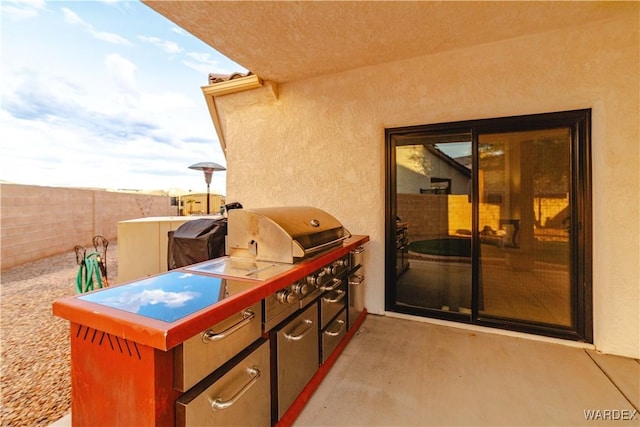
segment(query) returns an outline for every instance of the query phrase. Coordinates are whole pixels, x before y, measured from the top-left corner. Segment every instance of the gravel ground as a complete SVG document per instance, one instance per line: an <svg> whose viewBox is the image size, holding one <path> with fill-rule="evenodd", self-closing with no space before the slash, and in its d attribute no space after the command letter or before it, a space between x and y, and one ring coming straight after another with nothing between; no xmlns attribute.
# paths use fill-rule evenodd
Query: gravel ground
<svg viewBox="0 0 640 427"><path fill-rule="evenodd" d="M70 412L71 399L69 327L68 321L52 315L52 303L59 298L76 294L75 281L78 270L74 251L2 271L0 278L0 348L1 396L0 419L2 426L47 426ZM117 244L110 243L107 252L107 268L109 281L112 286L117 276Z"/></svg>

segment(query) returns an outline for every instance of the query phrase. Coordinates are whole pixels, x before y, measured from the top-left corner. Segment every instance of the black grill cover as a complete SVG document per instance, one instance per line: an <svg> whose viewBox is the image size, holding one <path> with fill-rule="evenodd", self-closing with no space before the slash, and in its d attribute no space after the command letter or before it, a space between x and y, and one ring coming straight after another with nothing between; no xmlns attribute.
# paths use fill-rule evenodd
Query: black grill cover
<svg viewBox="0 0 640 427"><path fill-rule="evenodd" d="M195 220L187 221L175 230L168 233L168 269L170 270L223 256L225 255L225 237L227 233L227 218L216 219L204 218Z"/></svg>

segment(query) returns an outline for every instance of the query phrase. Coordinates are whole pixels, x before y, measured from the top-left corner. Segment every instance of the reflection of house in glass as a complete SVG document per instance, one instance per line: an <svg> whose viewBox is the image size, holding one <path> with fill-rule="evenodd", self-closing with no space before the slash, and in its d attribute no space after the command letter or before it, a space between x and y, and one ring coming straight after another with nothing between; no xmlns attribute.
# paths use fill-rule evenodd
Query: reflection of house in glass
<svg viewBox="0 0 640 427"><path fill-rule="evenodd" d="M452 236L471 236L471 144L469 135L455 135L448 137L441 137L436 139L432 137L416 138L409 140L414 145L404 145L396 147L398 216L409 224L409 240L414 241Z"/></svg>
<svg viewBox="0 0 640 427"><path fill-rule="evenodd" d="M461 142L460 135L424 136L414 134L409 138L398 138L402 145L396 145L397 212L409 237L406 249L408 266L398 269L398 303L442 311L471 312L471 286L473 282L472 259L478 260L478 310L486 315L567 326L571 325L569 278L570 257L568 224L570 175L570 131L567 127L544 130L479 134L477 176L472 176L472 142ZM472 191L473 179L477 179L477 205L473 205ZM473 214L477 217L476 234L472 226ZM474 235L477 241L476 252L472 251Z"/></svg>
<svg viewBox="0 0 640 427"><path fill-rule="evenodd" d="M441 144L407 145L397 147L396 153L398 193L443 194L469 194L471 182L471 166L470 143L456 143L454 144ZM456 145L459 152L468 152L469 154L454 158L447 154L448 145Z"/></svg>

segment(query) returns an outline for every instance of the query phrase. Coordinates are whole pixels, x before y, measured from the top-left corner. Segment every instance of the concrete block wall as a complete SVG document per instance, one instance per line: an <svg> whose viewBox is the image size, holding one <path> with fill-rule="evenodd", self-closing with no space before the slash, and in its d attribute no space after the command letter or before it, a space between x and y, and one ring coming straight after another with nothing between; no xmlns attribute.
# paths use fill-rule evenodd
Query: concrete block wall
<svg viewBox="0 0 640 427"><path fill-rule="evenodd" d="M415 194L399 193L397 196L397 214L403 222L409 222L408 232L410 241L413 241L446 236L449 230L448 211L448 199L447 195L432 194Z"/></svg>
<svg viewBox="0 0 640 427"><path fill-rule="evenodd" d="M408 232L410 241L444 237L456 234L458 230L471 230L472 213L470 204L466 195L411 194L405 193L397 193L397 206L398 216L409 224ZM535 214L542 217L542 226L562 228L562 220L568 214L563 214L568 206L568 198L535 198ZM487 225L494 230L500 230L501 205L483 203L480 208L479 219L480 230Z"/></svg>
<svg viewBox="0 0 640 427"><path fill-rule="evenodd" d="M74 245L81 245L87 248L92 248L92 237L100 234L112 242L117 240L117 225L119 221L144 217L176 215L176 207L170 205L170 196L165 196L134 193L123 193L100 190L33 186L14 184L0 184L0 225L1 231L0 266L2 270L46 257L73 251Z"/></svg>

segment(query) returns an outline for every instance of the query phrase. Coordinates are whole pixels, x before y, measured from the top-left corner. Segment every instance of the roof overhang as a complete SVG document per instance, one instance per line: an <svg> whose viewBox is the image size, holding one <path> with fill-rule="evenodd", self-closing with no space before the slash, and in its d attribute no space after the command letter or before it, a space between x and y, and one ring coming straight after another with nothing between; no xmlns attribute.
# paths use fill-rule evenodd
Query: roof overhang
<svg viewBox="0 0 640 427"><path fill-rule="evenodd" d="M231 59L260 77L280 84L292 81L481 44L582 24L590 21L605 20L622 13L639 13L636 2L562 1L491 1L484 2L452 1L201 1L142 0L150 7Z"/></svg>

